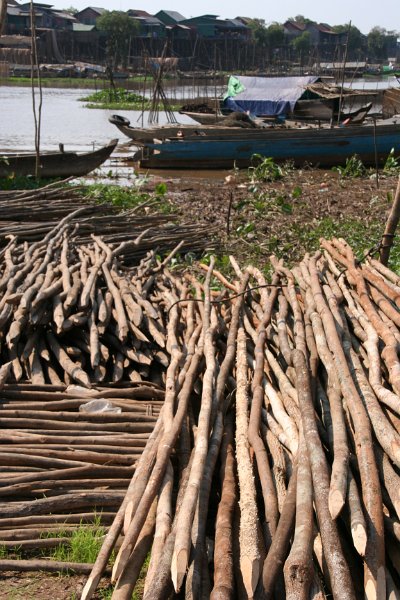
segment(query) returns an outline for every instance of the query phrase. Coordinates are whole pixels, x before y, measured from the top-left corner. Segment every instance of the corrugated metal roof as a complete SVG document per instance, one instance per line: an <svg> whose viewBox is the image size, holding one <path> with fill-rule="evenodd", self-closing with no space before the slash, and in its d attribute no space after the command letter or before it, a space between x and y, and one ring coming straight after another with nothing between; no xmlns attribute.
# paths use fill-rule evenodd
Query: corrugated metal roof
<svg viewBox="0 0 400 600"><path fill-rule="evenodd" d="M53 10L52 12L59 17L64 18L62 19L69 20L75 22L77 21L76 17L70 13L60 10Z"/></svg>
<svg viewBox="0 0 400 600"><path fill-rule="evenodd" d="M130 16L143 17L150 17L151 15L147 11L143 10L130 9L129 8L128 13Z"/></svg>
<svg viewBox="0 0 400 600"><path fill-rule="evenodd" d="M237 19L226 19L225 22L226 22L228 26L232 26L236 28L248 29L247 28L247 26Z"/></svg>
<svg viewBox="0 0 400 600"><path fill-rule="evenodd" d="M184 20L185 20L185 17L178 12L177 11L163 10L161 11L159 11L167 15L171 18L177 22Z"/></svg>
<svg viewBox="0 0 400 600"><path fill-rule="evenodd" d="M323 69L327 69L342 70L343 68L343 62L322 62L313 66L318 66ZM349 69L364 68L368 64L364 61L346 61L345 65L345 69Z"/></svg>
<svg viewBox="0 0 400 600"><path fill-rule="evenodd" d="M98 13L100 15L107 11L107 9L99 7L88 6L77 13L78 14L80 14L89 9L93 11Z"/></svg>
<svg viewBox="0 0 400 600"><path fill-rule="evenodd" d="M21 15L25 13L26 15L26 11L24 11L18 6L7 6L7 14L9 15L16 16Z"/></svg>

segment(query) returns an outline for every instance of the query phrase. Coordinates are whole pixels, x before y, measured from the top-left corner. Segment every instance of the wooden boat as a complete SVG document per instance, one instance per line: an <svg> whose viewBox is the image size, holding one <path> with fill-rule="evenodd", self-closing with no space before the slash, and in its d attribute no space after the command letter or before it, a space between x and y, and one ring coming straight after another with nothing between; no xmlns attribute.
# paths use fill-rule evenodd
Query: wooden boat
<svg viewBox="0 0 400 600"><path fill-rule="evenodd" d="M87 174L97 168L109 158L118 143L118 139L114 139L105 146L93 151L84 153L69 152L65 152L60 144L60 151L56 152L44 152L40 154L39 178L66 178L72 176L82 176ZM0 177L21 176L35 176L36 160L36 153L0 153Z"/></svg>
<svg viewBox="0 0 400 600"><path fill-rule="evenodd" d="M180 110L179 113L186 116L190 118L196 122L203 125L212 125L216 123L224 120L230 113L228 112L224 113L220 112L198 112L192 111Z"/></svg>
<svg viewBox="0 0 400 600"><path fill-rule="evenodd" d="M242 135L243 131L243 126L237 127L218 122L214 125L206 125L202 126L187 124L172 124L155 127L144 128L134 127L130 125L130 121L126 118L119 115L112 115L108 120L113 124L125 135L131 139L135 145L140 146L147 143L156 140L162 141L166 139L178 137L186 139L188 138L209 137L220 137L223 135L229 136ZM248 116L241 112L249 121Z"/></svg>
<svg viewBox="0 0 400 600"><path fill-rule="evenodd" d="M389 88L383 92L382 108L382 112L385 118L400 114L400 88Z"/></svg>
<svg viewBox="0 0 400 600"><path fill-rule="evenodd" d="M230 169L236 167L241 168L250 166L254 155L271 157L278 162L290 160L297 166L308 164L324 167L345 164L346 159L356 154L366 165L383 165L393 147L396 155L400 155L400 120L395 122L391 121L380 124L353 125L329 128L274 128L259 130L243 130L241 137L222 136L216 140L205 137L196 139L172 139L161 142L148 143L136 152L133 158L143 168L194 169Z"/></svg>
<svg viewBox="0 0 400 600"><path fill-rule="evenodd" d="M293 112L289 117L291 120L327 121L337 118L332 107L325 104L319 100L307 100L303 101L298 101ZM217 122L221 127L224 121L231 113L213 113L196 113L185 111L179 111L179 113L188 116L200 124L207 125L212 125L216 126ZM372 103L368 103L367 105L353 111L342 112L340 120L343 121L350 119L354 122L362 122L365 118L372 107ZM268 115L260 115L259 120L267 119Z"/></svg>

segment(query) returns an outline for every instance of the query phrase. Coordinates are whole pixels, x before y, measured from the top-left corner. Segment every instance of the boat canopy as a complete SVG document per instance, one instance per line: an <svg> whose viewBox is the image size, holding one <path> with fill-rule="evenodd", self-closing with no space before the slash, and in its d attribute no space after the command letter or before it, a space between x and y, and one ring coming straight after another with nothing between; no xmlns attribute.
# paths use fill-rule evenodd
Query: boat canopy
<svg viewBox="0 0 400 600"><path fill-rule="evenodd" d="M320 79L316 76L282 77L271 77L230 76L227 91L224 96L224 106L234 111L246 112L253 116L277 116L287 114L292 112L296 103L303 95L307 93L307 86L314 83Z"/></svg>

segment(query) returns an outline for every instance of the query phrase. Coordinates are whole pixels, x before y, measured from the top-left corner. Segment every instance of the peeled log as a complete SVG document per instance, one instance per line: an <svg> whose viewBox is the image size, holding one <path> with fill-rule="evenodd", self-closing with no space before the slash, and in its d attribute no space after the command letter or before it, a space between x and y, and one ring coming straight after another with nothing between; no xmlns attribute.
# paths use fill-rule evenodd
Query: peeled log
<svg viewBox="0 0 400 600"><path fill-rule="evenodd" d="M309 591L313 578L312 549L313 549L313 490L311 472L304 435L301 432L298 459L297 485L296 500L296 516L294 538L290 552L284 566L284 570L286 593L286 600L308 600Z"/></svg>
<svg viewBox="0 0 400 600"><path fill-rule="evenodd" d="M330 514L328 501L330 481L326 459L318 432L312 400L308 368L304 354L296 349L293 353L293 363L296 369L297 383L304 435L307 446L313 482L315 502L325 558L327 563L334 597L341 600L356 600L354 589L348 566L344 557L337 528Z"/></svg>
<svg viewBox="0 0 400 600"><path fill-rule="evenodd" d="M234 452L233 439L233 421L232 416L225 419L225 431L222 442L221 455L221 471L222 489L221 498L218 509L216 524L215 544L214 555L214 587L210 596L210 600L232 600L235 596L235 583L233 567L233 523L235 506L237 502L236 464Z"/></svg>

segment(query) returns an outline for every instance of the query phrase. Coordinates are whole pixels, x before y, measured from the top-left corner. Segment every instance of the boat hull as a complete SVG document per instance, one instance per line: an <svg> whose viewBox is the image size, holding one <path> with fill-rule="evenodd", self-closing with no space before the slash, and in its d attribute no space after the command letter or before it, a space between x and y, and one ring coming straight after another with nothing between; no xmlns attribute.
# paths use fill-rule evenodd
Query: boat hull
<svg viewBox="0 0 400 600"><path fill-rule="evenodd" d="M243 168L251 166L253 154L271 158L278 162L291 161L296 166L311 165L325 167L344 164L349 157L357 154L365 165L383 165L393 147L396 155L400 155L400 123L384 125L365 125L322 129L275 129L249 134L244 133L238 138L231 138L187 140L167 140L163 142L147 144L135 154L134 158L143 168L194 169L229 169L234 167Z"/></svg>
<svg viewBox="0 0 400 600"><path fill-rule="evenodd" d="M134 145L141 146L147 143L151 143L155 140L160 141L177 137L188 139L196 139L200 137L215 138L221 138L222 136L233 137L239 137L243 135L243 127L227 126L219 124L198 125L184 124L175 124L145 128L133 127L127 119L115 115L109 118L109 121L117 127L119 131L125 135L133 141Z"/></svg>
<svg viewBox="0 0 400 600"><path fill-rule="evenodd" d="M38 174L39 178L64 178L74 176L82 176L87 174L97 168L108 159L118 143L117 138L105 146L92 152L83 153L67 152L52 152L40 154ZM36 155L31 153L27 154L19 153L21 154L4 154L0 155L0 177L21 176L36 176Z"/></svg>

